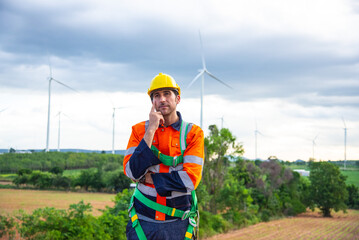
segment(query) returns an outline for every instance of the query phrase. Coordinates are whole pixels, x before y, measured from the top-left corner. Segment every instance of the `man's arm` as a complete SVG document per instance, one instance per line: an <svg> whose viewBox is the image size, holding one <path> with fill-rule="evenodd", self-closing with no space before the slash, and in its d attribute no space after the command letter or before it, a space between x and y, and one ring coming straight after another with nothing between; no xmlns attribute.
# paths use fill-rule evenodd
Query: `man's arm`
<svg viewBox="0 0 359 240"><path fill-rule="evenodd" d="M151 148L152 143L154 135L159 125L164 122L164 118L160 112L156 112L154 104L153 103L149 116L149 125L142 139L141 138L136 130L133 127L132 131L127 148L124 160L124 171L126 175L135 181L137 181L143 177L147 173L147 169L152 166L161 163L159 159L152 153ZM149 175L146 179L150 183L153 181Z"/></svg>
<svg viewBox="0 0 359 240"><path fill-rule="evenodd" d="M179 171L173 171L170 173L157 173L151 175L155 188L159 195L164 196L170 196L172 191L184 192L188 192L196 189L201 179L204 159L204 137L203 132L197 125L193 125L191 130L188 134L187 139L188 144L186 149L184 153L183 166L183 170ZM146 176L146 183L147 181L147 174Z"/></svg>

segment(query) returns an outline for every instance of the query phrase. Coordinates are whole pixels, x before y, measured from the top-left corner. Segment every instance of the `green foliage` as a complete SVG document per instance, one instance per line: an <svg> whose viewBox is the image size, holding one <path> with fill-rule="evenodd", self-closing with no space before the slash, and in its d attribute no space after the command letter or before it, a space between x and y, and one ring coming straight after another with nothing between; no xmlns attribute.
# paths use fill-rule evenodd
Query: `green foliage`
<svg viewBox="0 0 359 240"><path fill-rule="evenodd" d="M43 189L50 188L52 185L52 174L47 172L35 171L33 171L30 175L29 180L28 178L28 183L33 185L38 188Z"/></svg>
<svg viewBox="0 0 359 240"><path fill-rule="evenodd" d="M115 206L112 208L107 207L107 211L111 214L115 215L119 215L121 212L126 211L126 213L129 207L131 198L133 194L133 190L124 189L124 190L116 195L115 200Z"/></svg>
<svg viewBox="0 0 359 240"><path fill-rule="evenodd" d="M48 171L56 167L60 169L82 169L95 167L106 165L111 166L121 166L123 161L123 155L104 154L96 153L84 153L62 152L35 152L31 153L26 153L22 154L12 153L5 153L0 155L0 173L17 173L21 169L28 168L26 169L35 170Z"/></svg>
<svg viewBox="0 0 359 240"><path fill-rule="evenodd" d="M250 206L253 201L253 200L250 194L250 190L246 189L244 185L244 180L240 181L239 181L229 174L222 189L221 188L220 196L221 210L228 209L231 211L235 211L246 210L248 206Z"/></svg>
<svg viewBox="0 0 359 240"><path fill-rule="evenodd" d="M348 199L346 201L346 205L351 209L359 209L359 188L357 187L353 184L352 184L348 186L347 187L348 195Z"/></svg>
<svg viewBox="0 0 359 240"><path fill-rule="evenodd" d="M128 219L125 211L117 215L110 214L109 211L105 211L99 218L96 218L89 213L92 208L90 204L86 204L82 201L77 204L71 204L68 210L60 210L48 207L41 209L36 209L32 214L28 214L22 211L16 218L17 218L19 222L17 229L22 238L27 239L110 239L122 240L126 239L125 232L126 226Z"/></svg>
<svg viewBox="0 0 359 240"><path fill-rule="evenodd" d="M52 168L51 168L49 172L53 173L54 174L58 174L62 175L64 170L61 168L57 166L56 166Z"/></svg>
<svg viewBox="0 0 359 240"><path fill-rule="evenodd" d="M208 237L219 233L223 233L228 231L233 226L220 215L218 214L215 215L209 212L205 211L200 211L200 223L199 234L201 238L206 237Z"/></svg>
<svg viewBox="0 0 359 240"><path fill-rule="evenodd" d="M15 225L16 227L15 221L12 217L6 216L4 216L0 215L0 238L5 237L7 237L7 239L14 239L15 233Z"/></svg>
<svg viewBox="0 0 359 240"><path fill-rule="evenodd" d="M229 159L228 155L237 156L243 154L243 150L242 146L236 143L236 139L228 129L224 128L219 130L216 125L210 125L209 128L210 132L209 136L205 138L205 161L203 175L203 184L205 184L207 192L212 196L210 200L209 207L205 209L213 213L217 213L218 208L217 204L219 200L220 196L220 190L223 186L225 178L227 174L229 165Z"/></svg>
<svg viewBox="0 0 359 240"><path fill-rule="evenodd" d="M105 187L108 189L112 189L116 192L120 192L124 190L125 189L129 188L129 187L131 183L132 182L130 178L129 178L124 174L122 168L121 170L117 170L105 173L104 175L104 179Z"/></svg>
<svg viewBox="0 0 359 240"><path fill-rule="evenodd" d="M32 172L32 170L31 169L23 168L25 169L20 169L17 174L20 176L27 174L31 174Z"/></svg>
<svg viewBox="0 0 359 240"><path fill-rule="evenodd" d="M311 182L310 191L310 197L313 204L312 208L313 210L313 206L317 206L321 211L324 217L330 217L332 208L336 211L343 210L344 213L346 209L345 201L348 197L348 193L346 189L346 185L345 183L346 177L341 174L339 168L335 165L331 163L327 162L312 162L310 168L310 174L309 178Z"/></svg>
<svg viewBox="0 0 359 240"><path fill-rule="evenodd" d="M62 188L66 190L69 190L71 187L71 179L68 177L59 175L55 175L57 176L54 176L52 182L52 186L56 188Z"/></svg>

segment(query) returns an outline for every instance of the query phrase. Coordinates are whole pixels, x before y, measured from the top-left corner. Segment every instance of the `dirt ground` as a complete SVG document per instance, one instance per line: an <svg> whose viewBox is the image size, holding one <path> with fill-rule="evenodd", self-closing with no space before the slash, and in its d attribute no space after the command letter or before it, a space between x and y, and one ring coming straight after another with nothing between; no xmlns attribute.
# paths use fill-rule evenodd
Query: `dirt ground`
<svg viewBox="0 0 359 240"><path fill-rule="evenodd" d="M224 234L220 234L205 240L248 240L252 239L265 240L284 240L299 239L303 240L310 239L340 239L344 240L345 239L350 240L359 239L359 211L349 210L347 214L341 213L343 212L333 213L333 218L324 218L317 212L310 212L304 213L296 217L287 218L258 224Z"/></svg>

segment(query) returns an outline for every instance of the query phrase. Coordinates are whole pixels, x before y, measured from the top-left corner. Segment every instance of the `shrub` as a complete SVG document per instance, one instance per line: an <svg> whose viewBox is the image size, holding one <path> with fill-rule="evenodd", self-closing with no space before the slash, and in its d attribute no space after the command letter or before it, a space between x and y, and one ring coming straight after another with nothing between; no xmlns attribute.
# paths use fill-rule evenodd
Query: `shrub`
<svg viewBox="0 0 359 240"><path fill-rule="evenodd" d="M266 222L268 222L270 219L271 215L271 211L267 209L263 209L261 213L261 221Z"/></svg>
<svg viewBox="0 0 359 240"><path fill-rule="evenodd" d="M8 217L0 215L0 238L5 237L7 237L7 239L13 239L15 235L15 229L14 231L15 226L15 222L13 218L12 217Z"/></svg>

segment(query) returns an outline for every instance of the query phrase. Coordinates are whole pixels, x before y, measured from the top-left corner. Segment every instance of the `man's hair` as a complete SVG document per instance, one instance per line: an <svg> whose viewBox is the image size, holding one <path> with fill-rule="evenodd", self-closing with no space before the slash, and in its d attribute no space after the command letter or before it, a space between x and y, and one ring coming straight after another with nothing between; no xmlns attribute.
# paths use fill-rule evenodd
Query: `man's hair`
<svg viewBox="0 0 359 240"><path fill-rule="evenodd" d="M156 91L161 90L171 90L175 95L176 98L179 94L177 90L176 89L168 88L160 88L162 89L157 89L152 92L151 92L150 96L151 100L152 103L153 99L153 96Z"/></svg>

